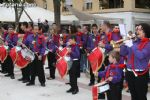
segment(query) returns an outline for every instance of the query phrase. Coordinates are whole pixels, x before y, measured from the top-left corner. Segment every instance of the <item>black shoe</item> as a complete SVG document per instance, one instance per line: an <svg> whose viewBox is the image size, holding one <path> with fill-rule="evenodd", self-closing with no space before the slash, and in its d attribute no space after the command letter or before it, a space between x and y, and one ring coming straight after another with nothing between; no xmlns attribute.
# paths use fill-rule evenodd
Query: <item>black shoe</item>
<svg viewBox="0 0 150 100"><path fill-rule="evenodd" d="M23 80L22 83L24 83L31 82L29 80Z"/></svg>
<svg viewBox="0 0 150 100"><path fill-rule="evenodd" d="M15 79L14 75L11 75L10 77L11 79Z"/></svg>
<svg viewBox="0 0 150 100"><path fill-rule="evenodd" d="M93 86L95 84L90 82L88 85L89 86Z"/></svg>
<svg viewBox="0 0 150 100"><path fill-rule="evenodd" d="M10 74L6 74L5 77L10 77L11 75Z"/></svg>
<svg viewBox="0 0 150 100"><path fill-rule="evenodd" d="M3 74L6 74L8 72L6 71L2 71Z"/></svg>
<svg viewBox="0 0 150 100"><path fill-rule="evenodd" d="M8 72L4 71L0 70L0 71L2 74L6 74Z"/></svg>
<svg viewBox="0 0 150 100"><path fill-rule="evenodd" d="M56 78L48 77L47 76L47 80L54 80Z"/></svg>
<svg viewBox="0 0 150 100"><path fill-rule="evenodd" d="M71 88L65 92L70 93L74 90Z"/></svg>
<svg viewBox="0 0 150 100"><path fill-rule="evenodd" d="M31 86L36 84L34 83L32 83L30 82L25 85L27 86Z"/></svg>
<svg viewBox="0 0 150 100"><path fill-rule="evenodd" d="M44 87L46 86L45 83L41 83L41 86Z"/></svg>
<svg viewBox="0 0 150 100"><path fill-rule="evenodd" d="M74 89L76 90L72 91L73 96L74 95L78 93L80 91L78 89Z"/></svg>
<svg viewBox="0 0 150 100"><path fill-rule="evenodd" d="M18 81L25 81L23 80L25 79L22 78L18 79Z"/></svg>
<svg viewBox="0 0 150 100"><path fill-rule="evenodd" d="M49 67L45 67L45 69L49 69Z"/></svg>
<svg viewBox="0 0 150 100"><path fill-rule="evenodd" d="M64 84L69 85L70 85L70 82Z"/></svg>

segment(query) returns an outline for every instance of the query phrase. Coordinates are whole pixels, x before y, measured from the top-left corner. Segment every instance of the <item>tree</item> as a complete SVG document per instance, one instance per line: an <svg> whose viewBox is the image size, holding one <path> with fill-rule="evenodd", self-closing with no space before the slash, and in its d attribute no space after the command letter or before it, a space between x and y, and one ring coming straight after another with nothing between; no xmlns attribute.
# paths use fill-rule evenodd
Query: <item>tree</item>
<svg viewBox="0 0 150 100"><path fill-rule="evenodd" d="M56 23L58 30L60 30L61 20L60 14L61 16L60 8L61 4L61 0L53 0L54 10L54 19L55 17L54 22Z"/></svg>

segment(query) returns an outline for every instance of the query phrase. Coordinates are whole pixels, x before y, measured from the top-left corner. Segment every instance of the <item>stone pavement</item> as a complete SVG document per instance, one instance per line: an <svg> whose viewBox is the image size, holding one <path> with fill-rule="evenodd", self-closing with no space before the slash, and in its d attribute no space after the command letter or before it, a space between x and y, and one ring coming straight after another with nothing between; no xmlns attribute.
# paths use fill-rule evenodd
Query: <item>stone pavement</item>
<svg viewBox="0 0 150 100"><path fill-rule="evenodd" d="M6 77L5 78L3 74L0 74L0 100L92 100L91 87L88 86L89 80L85 75L86 74L82 74L78 81L79 87L80 92L76 95L74 95L66 93L66 89L67 91L70 87L69 85L65 85L66 82L68 82L68 76L63 79L60 78L57 72L56 75L57 76L55 80L47 80L46 83L46 87L41 87L39 82L38 81L37 77L36 80L36 85L34 86L27 87L25 84L18 81L16 80L19 79L21 77L21 73L19 69L17 68L15 68L15 77L17 77L13 80L9 79L11 78ZM130 94L123 91L123 100L131 100L130 98ZM49 72L46 68L45 72L47 77L49 76ZM150 100L150 93L148 93L149 100Z"/></svg>

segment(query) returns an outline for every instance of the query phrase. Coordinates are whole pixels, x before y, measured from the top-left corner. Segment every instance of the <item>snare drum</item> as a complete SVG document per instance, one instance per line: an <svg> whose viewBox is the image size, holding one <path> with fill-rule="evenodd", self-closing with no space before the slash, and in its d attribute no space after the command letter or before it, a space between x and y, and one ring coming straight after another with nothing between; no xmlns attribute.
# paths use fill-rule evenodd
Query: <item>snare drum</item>
<svg viewBox="0 0 150 100"><path fill-rule="evenodd" d="M92 87L92 92L93 100L98 100L98 95L99 93L103 93L109 90L110 88L109 84L105 81L102 82L97 84Z"/></svg>

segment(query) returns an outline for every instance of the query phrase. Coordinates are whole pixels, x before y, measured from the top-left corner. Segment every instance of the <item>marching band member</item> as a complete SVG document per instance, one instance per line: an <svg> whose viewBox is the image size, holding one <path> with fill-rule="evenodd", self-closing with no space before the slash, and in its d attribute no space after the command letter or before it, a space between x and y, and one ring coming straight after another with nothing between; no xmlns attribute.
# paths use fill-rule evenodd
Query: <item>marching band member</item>
<svg viewBox="0 0 150 100"><path fill-rule="evenodd" d="M106 82L107 80L108 84L109 82L110 88L106 93L107 93L107 100L122 100L121 96L122 94L122 76L123 72L122 68L119 67L123 65L119 65L120 57L120 56L119 52L113 51L112 50L109 54L109 59L108 57L110 64L111 65L108 65L104 71L100 71L98 74L98 76L104 78Z"/></svg>
<svg viewBox="0 0 150 100"><path fill-rule="evenodd" d="M54 52L55 50L53 52L53 53L49 53L48 56L48 61L50 62L48 62L50 73L50 78L47 79L55 79L55 75L56 67L54 65L56 62L56 54ZM53 44L50 44L58 48L60 45L60 36L57 32L57 27L55 23L53 23L52 28L53 26L52 30L53 30L51 34L51 43ZM57 48L52 48L55 49L56 49ZM52 57L53 56L55 57Z"/></svg>
<svg viewBox="0 0 150 100"><path fill-rule="evenodd" d="M79 90L77 83L77 79L80 75L80 63L79 59L80 57L80 53L79 48L76 43L76 37L75 36L71 36L69 40L69 43L67 44L69 44L71 48L68 50L70 54L71 59L73 62L71 67L69 71L70 82L71 88L66 92L69 93L76 94L80 91Z"/></svg>
<svg viewBox="0 0 150 100"><path fill-rule="evenodd" d="M33 52L35 52L35 58L33 62L31 64L31 78L30 82L25 85L30 86L35 84L35 77L38 76L38 78L41 84L41 86L45 87L45 75L44 71L42 58L45 52L46 43L45 42L45 38L43 34L42 33L42 26L36 26L35 24L33 32L34 34L29 35L26 40L25 43L32 51Z"/></svg>
<svg viewBox="0 0 150 100"><path fill-rule="evenodd" d="M114 33L111 28L111 24L107 21L104 21L101 25L101 32L102 30L101 36L101 40L99 44L100 47L105 48L105 52L107 53L113 49L113 48L110 44L111 40L112 40L116 41L121 39L121 37L119 33L118 35L119 31L118 33L119 30L115 28L114 31ZM109 63L107 59L107 62L104 64L106 65L110 64Z"/></svg>
<svg viewBox="0 0 150 100"><path fill-rule="evenodd" d="M107 53L109 53L112 49L113 51L113 46L111 45L111 41L117 41L121 39L122 38L120 34L120 31L118 26L115 26L113 30L111 29L111 25L108 21L104 21L101 25L100 29L101 27L101 33L102 31L101 35L101 39L99 43L99 46L105 49L105 59L101 69L100 68L101 71L104 70L104 67L109 65L109 62ZM120 57L120 63L119 61L120 64L124 63L124 57ZM100 94L99 97L99 98L104 99L105 97L105 95L104 94Z"/></svg>
<svg viewBox="0 0 150 100"><path fill-rule="evenodd" d="M2 41L6 42L4 41L6 41L6 38L8 34L8 26L9 25L6 24L2 25L2 37L1 35L2 39L1 37ZM1 68L2 68L1 72L5 74L6 74L8 70L7 69L7 65L6 67L4 63L1 63Z"/></svg>
<svg viewBox="0 0 150 100"><path fill-rule="evenodd" d="M18 38L18 34L14 33L14 27L11 25L9 25L8 32L8 34L6 38L5 45L6 45L10 48L7 49L9 50L15 46L17 45ZM8 67L8 74L4 76L9 77L12 79L16 78L14 76L14 65L12 60L10 56L11 55L8 55L5 61L4 60L4 64Z"/></svg>
<svg viewBox="0 0 150 100"><path fill-rule="evenodd" d="M47 78L48 80L55 79L55 74L56 66L55 68L56 58L56 53L55 55L57 47L56 46L53 39L54 39L53 36L54 32L52 31L48 34L50 34L49 38L47 42L47 47L49 50L49 52L47 56L48 60L48 65L50 73L50 77Z"/></svg>
<svg viewBox="0 0 150 100"><path fill-rule="evenodd" d="M87 50L89 54L95 47L97 47L100 40L100 34L98 32L98 26L95 24L93 24L92 27L92 34L88 36L90 37L89 38L87 42ZM90 81L89 86L91 86L95 84L95 77L92 71L92 69L90 66Z"/></svg>
<svg viewBox="0 0 150 100"><path fill-rule="evenodd" d="M22 29L24 33L24 37L23 38L22 43L26 45L25 42L27 38L30 34L34 34L32 32L32 23L28 24L30 23L24 22L21 24L21 29ZM29 63L26 67L21 69L22 73L22 78L21 78L17 80L24 82L22 83L26 83L30 81L30 65ZM29 28L29 26L30 26L30 27Z"/></svg>
<svg viewBox="0 0 150 100"><path fill-rule="evenodd" d="M76 35L77 43L78 47L79 45L81 57L80 58L80 70L81 72L85 72L86 68L86 65L82 62L87 62L83 60L86 59L84 57L86 56L83 46L83 42L82 35L83 37L83 32L81 32L82 30L81 31L81 26L78 26L76 27L77 31Z"/></svg>
<svg viewBox="0 0 150 100"><path fill-rule="evenodd" d="M144 23L137 25L136 35L137 33L137 38L134 42L133 40L133 45L129 45L128 43L125 43L125 45L122 45L120 49L120 54L124 56L128 55L127 56L127 66L126 79L128 83L129 88L131 95L131 99L134 100L147 100L148 85L149 75L149 70L148 65L150 58L150 39L149 41L150 35L150 26L147 24L142 24Z"/></svg>

